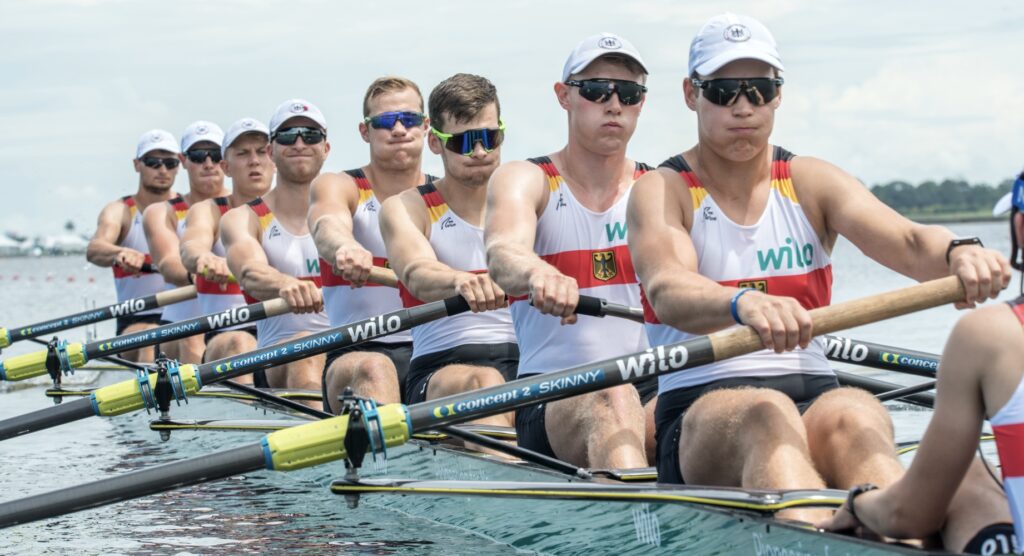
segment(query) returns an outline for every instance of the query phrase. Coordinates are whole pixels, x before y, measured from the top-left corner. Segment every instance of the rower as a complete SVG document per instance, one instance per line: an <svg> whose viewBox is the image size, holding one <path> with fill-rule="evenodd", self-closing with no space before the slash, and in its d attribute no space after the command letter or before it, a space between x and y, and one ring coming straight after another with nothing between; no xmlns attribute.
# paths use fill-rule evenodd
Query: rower
<svg viewBox="0 0 1024 556"><path fill-rule="evenodd" d="M500 162L500 146L505 136L496 89L488 79L475 75L457 74L436 85L429 98L431 122L430 150L441 157L446 177L391 197L381 205L381 229L389 261L402 282L402 302L407 308L461 294L473 311L412 328L413 352L404 392L406 403L413 404L453 394L501 384L515 378L519 354L504 292L487 275L483 234L487 181ZM514 424L511 412L475 422L510 427Z"/></svg>
<svg viewBox="0 0 1024 556"><path fill-rule="evenodd" d="M962 317L946 343L938 373L936 408L914 460L904 476L887 488L875 491L872 485L860 485L851 490L849 501L833 518L820 525L832 531L850 529L859 525L879 534L896 538L921 537L935 533L943 526L952 500L970 495L962 485L980 484L986 490L999 492L999 485L994 476L990 479L981 465L971 464L984 420L988 419L992 425L1002 469L1002 486L1009 500L990 509L1002 513L1002 523L993 523L992 516L971 520L974 511L964 512L969 523L942 532L945 548L952 551L985 554L1024 552L1024 473L1024 355L1024 280L1022 276L1020 296L1008 302L979 309ZM995 216L1011 212L1011 266L1024 271L1019 247L1024 239L1024 177L1023 172L1015 182L1012 190L997 203L993 211ZM980 505L994 496L974 493ZM974 477L975 481L963 481L965 475Z"/></svg>
<svg viewBox="0 0 1024 556"><path fill-rule="evenodd" d="M644 288L648 337L653 345L664 345L738 324L752 326L767 349L661 378L657 414L659 481L769 489L844 488L860 483L890 484L903 473L894 449L892 421L880 402L863 390L839 387L819 339L813 340L809 309L830 304L832 269L829 254L841 233L868 256L898 272L921 281L954 274L964 282L968 307L996 295L1006 286L1010 271L1004 257L972 240L957 239L945 228L914 224L880 202L858 180L822 160L797 156L769 143L776 109L780 106L783 67L772 36L760 21L727 13L713 18L693 38L684 89L686 105L698 115L698 145L672 158L638 181L629 207L630 248ZM825 510L789 510L785 516L807 520L818 519Z"/></svg>
<svg viewBox="0 0 1024 556"><path fill-rule="evenodd" d="M199 202L190 207L185 220L185 230L181 242L181 260L187 271L194 275L200 314L204 315L222 312L246 304L240 287L228 268L223 244L219 232L221 216L229 210L246 204L267 193L272 183L274 167L269 155L269 129L261 122L253 118L241 118L229 128L223 141L221 167L225 174L231 178L232 190L230 194ZM256 325L242 324L207 332L204 338L206 348L203 358L204 362L216 360L256 349ZM239 377L239 382L251 382L251 376Z"/></svg>
<svg viewBox="0 0 1024 556"><path fill-rule="evenodd" d="M280 297L288 303L294 313L262 320L257 325L258 347L265 347L326 330L328 324L319 287L320 281L319 264L314 243L306 224L310 184L318 174L330 151L325 117L316 106L304 99L291 99L279 105L270 121L270 156L277 169L275 186L265 195L229 211L222 217L220 230L229 269L236 278L250 303ZM259 387L321 389L320 378L325 356L317 355L254 374L254 384Z"/></svg>
<svg viewBox="0 0 1024 556"><path fill-rule="evenodd" d="M172 197L171 192L180 162L178 144L169 132L157 128L143 133L138 142L133 165L139 176L137 192L107 204L99 214L96 232L88 245L86 257L90 263L103 267L112 267L118 302L158 293L166 288L163 278L153 270L142 268L151 265L152 261L142 226L142 211L151 205L163 203ZM160 324L162 309L158 308L117 318L116 334L120 335L153 328ZM148 347L126 352L122 356L131 361L154 361L154 350Z"/></svg>
<svg viewBox="0 0 1024 556"><path fill-rule="evenodd" d="M631 306L639 305L639 288L626 245L625 204L634 181L649 168L625 156L643 104L647 71L637 50L626 39L607 33L587 37L574 48L564 66L561 80L553 86L557 100L567 114L569 133L567 146L552 155L502 165L491 178L485 229L488 269L495 282L512 297L511 312L521 353L518 377L546 373L645 349L648 345L640 323L574 315L580 292ZM515 416L519 445L582 466L608 468L646 467L645 393L624 385L579 397L520 409ZM525 299L528 293L534 298L532 307Z"/></svg>
<svg viewBox="0 0 1024 556"><path fill-rule="evenodd" d="M220 127L213 123L200 120L188 125L182 137L180 159L187 173L189 182L189 192L184 195L176 195L164 203L155 203L144 210L143 225L154 263L170 289L194 283L194 278L182 263L180 255L180 238L184 234L186 214L190 206L205 200L225 195L224 174L220 165L221 157L221 144L224 134ZM200 363L205 349L205 341L201 334L160 345L161 349L171 358L186 363ZM193 299L171 305L164 309L162 319L165 324L194 318L203 314L197 299Z"/></svg>
<svg viewBox="0 0 1024 556"><path fill-rule="evenodd" d="M359 124L360 135L370 148L370 162L363 167L338 173L325 173L314 182L308 221L319 251L326 309L332 325L337 326L401 308L402 302L397 290L366 282L372 266L389 266L379 224L380 205L388 198L432 180L421 171L423 143L428 124L423 112L423 100L418 86L407 78L389 76L376 79L367 89L363 103L364 121ZM323 374L325 411L339 412L338 396L349 386L357 394L385 403L398 402L412 353L411 334L401 332L345 349L329 352Z"/></svg>

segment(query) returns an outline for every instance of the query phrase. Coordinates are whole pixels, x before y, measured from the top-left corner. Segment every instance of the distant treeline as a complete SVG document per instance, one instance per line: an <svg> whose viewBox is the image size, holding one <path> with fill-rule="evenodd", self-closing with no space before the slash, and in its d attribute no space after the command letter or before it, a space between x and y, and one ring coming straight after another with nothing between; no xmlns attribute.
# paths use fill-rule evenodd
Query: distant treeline
<svg viewBox="0 0 1024 556"><path fill-rule="evenodd" d="M889 183L875 185L870 189L880 200L899 212L905 214L928 214L981 213L991 210L997 200L1011 190L1013 179L1006 179L996 187L986 184L973 184L960 180L945 180L941 182L927 181L915 186L905 181L894 181Z"/></svg>

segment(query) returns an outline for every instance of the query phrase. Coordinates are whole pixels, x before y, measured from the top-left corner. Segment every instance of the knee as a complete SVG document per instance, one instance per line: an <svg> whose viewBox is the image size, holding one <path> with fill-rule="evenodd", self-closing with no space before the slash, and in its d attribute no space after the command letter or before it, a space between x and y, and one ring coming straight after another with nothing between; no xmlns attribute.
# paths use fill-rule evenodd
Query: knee
<svg viewBox="0 0 1024 556"><path fill-rule="evenodd" d="M242 332L240 333L232 333L228 335L227 349L229 353L236 354L254 350L256 347L256 342L254 338L247 333Z"/></svg>
<svg viewBox="0 0 1024 556"><path fill-rule="evenodd" d="M701 397L686 414L682 423L683 434L689 438L709 434L726 434L745 444L744 438L757 443L769 438L795 435L803 437L804 433L799 414L794 404L785 394L770 389L743 388L713 391Z"/></svg>
<svg viewBox="0 0 1024 556"><path fill-rule="evenodd" d="M492 368L472 366L458 366L455 370L464 376L462 387L464 391L471 391L489 387L499 385L504 383L504 379L499 372Z"/></svg>
<svg viewBox="0 0 1024 556"><path fill-rule="evenodd" d="M355 372L359 379L364 382L381 383L390 383L396 381L397 377L394 365L385 355L362 358L355 366Z"/></svg>
<svg viewBox="0 0 1024 556"><path fill-rule="evenodd" d="M643 410L640 404L640 400L635 388L628 384L594 392L588 395L594 407L600 411L602 410L617 420L635 417L642 419Z"/></svg>
<svg viewBox="0 0 1024 556"><path fill-rule="evenodd" d="M868 392L854 388L840 388L826 393L819 398L806 413L805 419L811 432L827 435L831 437L850 437L862 435L865 430L876 434L883 430L890 439L894 433L891 418L882 404Z"/></svg>

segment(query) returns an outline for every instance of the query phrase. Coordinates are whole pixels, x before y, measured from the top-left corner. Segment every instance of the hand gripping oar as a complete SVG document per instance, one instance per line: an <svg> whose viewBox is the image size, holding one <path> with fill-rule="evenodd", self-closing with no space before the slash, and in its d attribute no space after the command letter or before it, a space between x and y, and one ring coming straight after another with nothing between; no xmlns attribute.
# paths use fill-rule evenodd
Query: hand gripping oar
<svg viewBox="0 0 1024 556"><path fill-rule="evenodd" d="M936 377L940 357L935 354L889 346L827 334L824 338L826 355L830 360L855 364L863 366L932 378Z"/></svg>
<svg viewBox="0 0 1024 556"><path fill-rule="evenodd" d="M361 405L352 413L271 433L260 442L77 486L0 504L0 527L5 527L262 469L294 470L346 458L359 462L368 448L375 455L407 442L414 432L469 421L514 410L519 407L561 399L643 379L648 376L666 374L759 350L763 347L757 333L749 327L735 327L728 330L595 363L531 377L488 388L432 400L407 407L401 404ZM810 311L816 334L828 333L964 299L963 287L954 276L891 292Z"/></svg>
<svg viewBox="0 0 1024 556"><path fill-rule="evenodd" d="M112 355L139 348L167 342L231 326L252 323L289 312L290 308L283 299L277 298L263 302L234 308L120 336L86 343L68 343L60 340L50 349L12 357L0 362L0 380L18 381L46 374L51 371L47 366L48 358L54 366L54 358L60 367L53 372L71 373L75 369L98 357Z"/></svg>
<svg viewBox="0 0 1024 556"><path fill-rule="evenodd" d="M643 309L638 307L632 307L622 304L610 302L602 298L580 294L576 309L576 314L598 317L610 316L644 323ZM372 267L368 281L381 285L397 288L399 284L397 276L391 268ZM529 302L532 306L532 294L529 298Z"/></svg>
<svg viewBox="0 0 1024 556"><path fill-rule="evenodd" d="M468 305L460 295L407 309L398 310L257 350L198 365L188 364L174 367L170 372L175 398L180 400L208 385L332 350L349 347L445 317L468 311ZM138 410L156 408L153 390L156 386L156 376L140 373L137 378L97 389L88 397L0 421L0 441L92 416L114 416Z"/></svg>
<svg viewBox="0 0 1024 556"><path fill-rule="evenodd" d="M0 349L7 347L15 342L28 339L119 317L126 316L192 299L197 296L195 286L187 286L142 297L130 299L111 305L21 327L4 328L0 326Z"/></svg>

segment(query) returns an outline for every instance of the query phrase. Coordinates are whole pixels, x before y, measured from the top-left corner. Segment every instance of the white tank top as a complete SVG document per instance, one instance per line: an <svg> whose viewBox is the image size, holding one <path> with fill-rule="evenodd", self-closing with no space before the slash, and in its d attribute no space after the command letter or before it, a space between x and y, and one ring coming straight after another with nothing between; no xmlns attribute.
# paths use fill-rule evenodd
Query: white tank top
<svg viewBox="0 0 1024 556"><path fill-rule="evenodd" d="M549 200L537 222L534 250L540 258L577 282L580 293L631 306L638 306L640 302L640 289L627 245L626 222L627 192L609 209L600 213L589 210L577 201L555 166L547 156L529 160L545 171L550 193ZM550 372L643 350L649 347L641 324L624 319L579 316L577 324L562 326L558 318L540 313L523 298L514 298L510 309L520 350L519 376ZM634 179L650 169L647 165L637 163Z"/></svg>
<svg viewBox="0 0 1024 556"><path fill-rule="evenodd" d="M201 315L200 310L200 306L197 298L196 298L169 305L164 308L162 319L169 322L176 322L193 318ZM180 240L183 237L185 228L185 219L189 207L184 198L180 194L167 201L173 209L176 220L176 232ZM170 290L179 287L172 284L166 283L165 289Z"/></svg>
<svg viewBox="0 0 1024 556"><path fill-rule="evenodd" d="M204 315L222 312L246 304L241 288L237 282L231 282L223 285L207 280L200 274L196 276L195 284L197 291L197 298L199 305L199 314ZM222 217L230 208L228 197L218 197L213 200ZM226 257L226 253L219 233L216 240L211 249L212 253L220 257ZM242 324L220 329L221 330L233 330L250 326L252 324Z"/></svg>
<svg viewBox="0 0 1024 556"><path fill-rule="evenodd" d="M1018 542L1024 542L1024 377L1022 379L1011 398L990 420L995 437L1002 470L1004 488L1008 499L1016 535ZM1024 296L1010 302L1010 307L1024 326Z"/></svg>
<svg viewBox="0 0 1024 556"><path fill-rule="evenodd" d="M318 254L312 237L309 233L299 236L293 235L280 224L261 197L247 204L258 216L262 233L261 242L270 266L282 273L303 280L309 280L320 286L320 274ZM316 313L298 314L288 313L257 322L258 348L280 343L302 332L319 333L330 328L325 311ZM246 295L246 301L251 304L259 301Z"/></svg>
<svg viewBox="0 0 1024 556"><path fill-rule="evenodd" d="M333 327L402 309L402 301L396 289L371 283L356 289L350 288L350 282L335 274L331 263L321 258L320 263L320 275L322 279L325 308ZM376 198L370 183L361 169L345 171L356 183L359 193L358 207L352 217L354 239L372 254L374 266L389 268L386 251L380 230L379 221L380 202ZM378 338L374 341L385 343L405 343L413 340L408 330Z"/></svg>
<svg viewBox="0 0 1024 556"><path fill-rule="evenodd" d="M154 272L141 272L137 274L129 274L115 264L112 268L114 278L115 288L118 302L159 293L165 289L165 283L161 275ZM142 224L142 216L132 196L125 196L120 200L128 207L130 214L130 225L129 230L120 245L140 252L145 255L145 262L152 265L152 260ZM144 315L161 314L164 309L160 307L136 313L138 315Z"/></svg>
<svg viewBox="0 0 1024 556"><path fill-rule="evenodd" d="M693 223L690 235L697 253L699 273L723 285L754 288L769 294L794 297L808 310L830 304L832 276L830 259L799 204L789 171L792 154L779 147L774 147L770 191L765 209L757 223L747 226L730 221L679 154L661 165L679 172L688 186L694 209ZM807 349L778 354L765 350L659 377L659 392L700 385L728 377L773 376L798 373L809 374L833 374L820 339L816 337ZM678 342L694 336L659 322L645 297L643 301L647 334L652 347Z"/></svg>
<svg viewBox="0 0 1024 556"><path fill-rule="evenodd" d="M451 210L432 182L417 188L425 203L431 222L428 239L439 261L452 269L477 273L486 272L486 257L483 236L483 229L469 224ZM516 339L509 310L505 308L497 310L475 313L468 312L420 325L412 329L413 349L413 358L453 348L462 345L515 343ZM409 307L423 304L402 286L400 290L404 306Z"/></svg>

